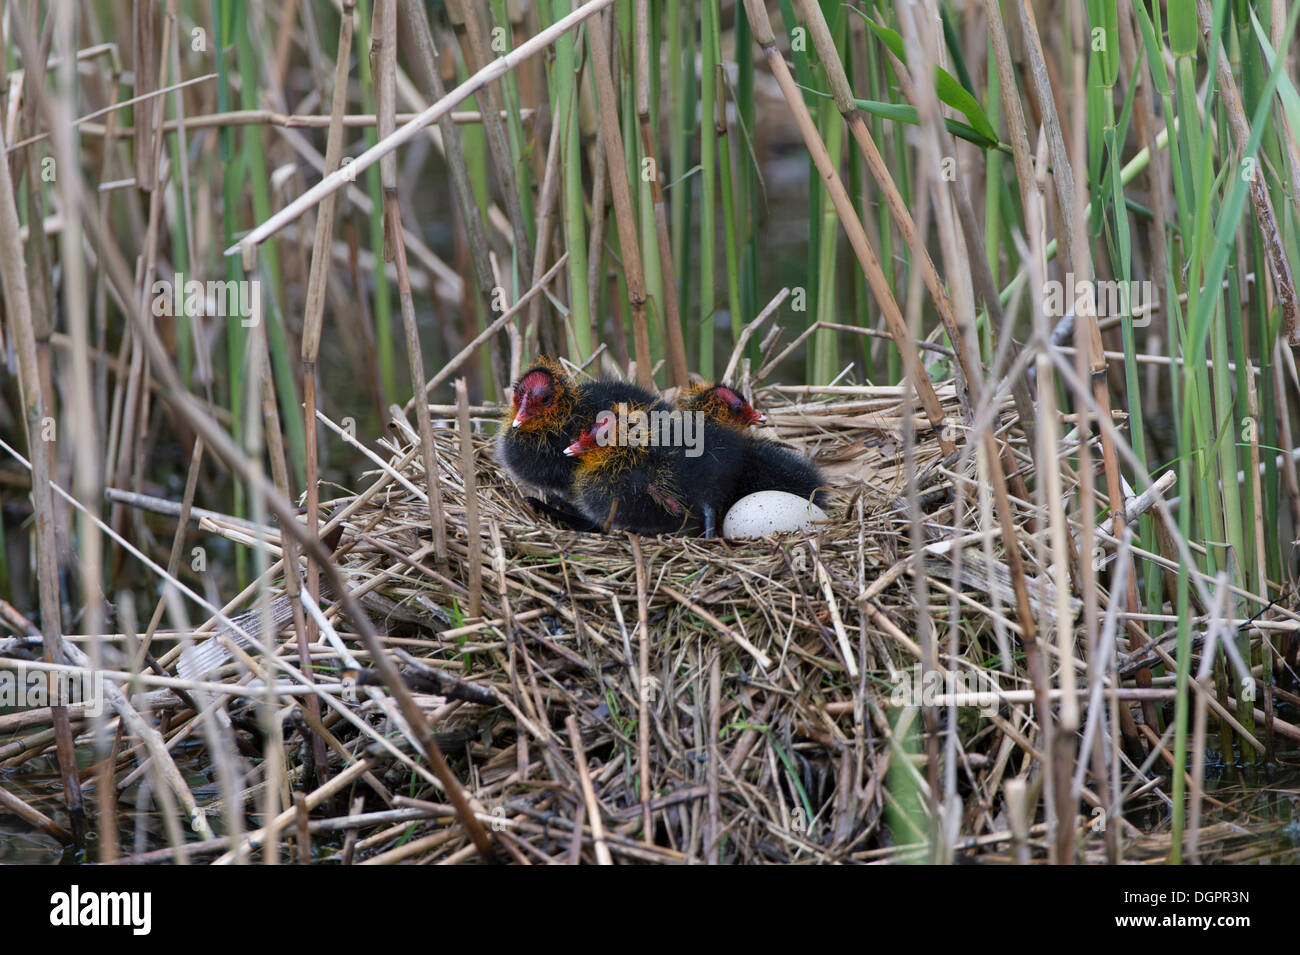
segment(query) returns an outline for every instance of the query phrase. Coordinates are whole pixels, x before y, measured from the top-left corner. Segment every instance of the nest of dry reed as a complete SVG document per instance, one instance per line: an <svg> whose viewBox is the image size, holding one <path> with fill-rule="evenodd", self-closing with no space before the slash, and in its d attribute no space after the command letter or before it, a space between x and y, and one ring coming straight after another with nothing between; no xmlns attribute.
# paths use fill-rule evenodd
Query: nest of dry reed
<svg viewBox="0 0 1300 955"><path fill-rule="evenodd" d="M920 652L905 572L909 521L901 502L909 464L918 474L919 501L936 528L951 524L953 482L936 436L921 433L905 461L901 390L887 387L790 397L772 389L758 396L778 436L819 460L835 488L829 519L813 531L748 542L574 533L537 516L493 458L491 436L475 434L473 488L466 482L455 421L434 428L449 559L442 571L435 565L419 436L407 427L383 441L391 456L364 496L330 501L330 510L348 509L341 568L355 587L380 591L411 619L425 615L427 632L400 640L409 657L496 693L499 705L425 699L449 759L492 828L536 858L595 857L598 840L613 857L641 861L782 861L869 858L882 847L883 782L890 762L889 675L908 671ZM474 848L447 815L420 823L414 836L369 842L381 861L438 861L470 856ZM593 831L584 792L588 785L602 817L602 839ZM481 587L482 617L465 620L474 586ZM469 575L472 536L478 537L479 582ZM972 665L982 665L990 642L976 635ZM471 492L477 500L477 530L469 527L465 501ZM581 737L581 759L565 726L571 716ZM939 390L949 412L958 410L950 385ZM1001 428L1015 423L1009 405Z"/></svg>
<svg viewBox="0 0 1300 955"><path fill-rule="evenodd" d="M756 396L779 436L819 460L835 487L828 519L810 532L750 541L582 534L560 528L535 513L492 457L495 423L477 417L471 431L473 469L464 468L456 419L435 421L434 444L447 537L444 562L434 553L422 449L415 431L400 421L385 440L368 488L321 505L344 530L334 559L354 593L363 594L382 642L393 651L459 784L499 855L527 861L775 862L931 859L939 844L952 856L1046 858L1048 833L1043 807L1018 814L1005 795L1012 780L1038 806L1044 754L999 537L990 531L953 560L952 540L990 527L973 462L948 456L897 388L773 388ZM342 856L369 863L473 861L479 853L392 697L373 687L352 708L351 726L327 713L335 754L357 757L348 775L362 801L334 801L333 819L311 825L352 832ZM1164 776L1125 757L1119 780L1130 793L1118 828L1129 858L1161 858L1169 849ZM898 705L925 655L924 627L930 627L940 670L968 677L952 689L996 686L1002 697L950 711L949 734L924 710ZM330 670L368 666L343 614L334 616L342 642L317 659L318 679L342 700ZM1034 564L1032 542L1024 547L1034 613L1049 614L1056 605L1045 560ZM1103 834L1081 804L1077 828L1084 859L1106 859ZM1009 402L995 425L1028 479L1028 457ZM1202 851L1232 852L1237 829L1219 821L1202 828ZM958 801L940 801L940 765L955 760ZM1034 541L1034 505L1018 501L1021 541ZM951 421L959 417L954 389L938 388ZM1157 820L1142 832L1130 819L1145 805ZM307 807L328 807L329 783L308 797ZM1108 686L1132 685L1132 677L1111 669ZM918 427L908 449L909 413ZM1085 785L1084 803L1100 801Z"/></svg>

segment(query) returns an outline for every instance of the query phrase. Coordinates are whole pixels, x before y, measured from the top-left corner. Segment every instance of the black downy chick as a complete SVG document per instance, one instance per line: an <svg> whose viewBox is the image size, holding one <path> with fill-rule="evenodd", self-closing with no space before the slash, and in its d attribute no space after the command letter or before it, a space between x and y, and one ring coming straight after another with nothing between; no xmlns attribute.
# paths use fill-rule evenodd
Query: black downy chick
<svg viewBox="0 0 1300 955"><path fill-rule="evenodd" d="M715 425L728 429L743 442L742 459L727 507L744 496L764 490L782 490L812 501L823 508L829 504L829 494L823 487L826 481L817 466L794 449L775 441L747 433L749 426L766 422L766 417L758 412L733 389L725 385L716 385L702 391L697 399L700 408Z"/></svg>
<svg viewBox="0 0 1300 955"><path fill-rule="evenodd" d="M565 448L593 423L601 410L614 407L619 401L649 403L655 399L643 389L624 381L606 380L577 385L559 363L547 357L542 357L520 375L512 390L512 402L500 432L497 445L497 459L515 480L534 487L562 502L571 502L573 481L579 463L565 454ZM555 516L566 513L538 503Z"/></svg>
<svg viewBox="0 0 1300 955"><path fill-rule="evenodd" d="M699 453L693 456L687 449L685 465L688 478L687 495L701 514L705 536L714 537L722 518L738 497L736 490L743 476L744 460L747 438L744 431L749 425L763 423L766 419L732 389L724 385L695 385L677 400L678 411L695 416L692 422L697 431L702 431Z"/></svg>
<svg viewBox="0 0 1300 955"><path fill-rule="evenodd" d="M650 436L639 423L637 412L670 411L661 401L626 403L619 413L601 416L564 451L578 463L573 486L574 503L597 530L620 529L643 534L675 533L689 527L696 521L683 491L685 457L680 447L651 443Z"/></svg>
<svg viewBox="0 0 1300 955"><path fill-rule="evenodd" d="M558 362L543 357L523 372L513 386L511 407L503 420L497 443L497 458L512 478L563 499L569 494L575 469L574 463L563 455L564 449L572 440L572 435L584 426L581 421L575 424L575 418L582 418L579 388Z"/></svg>

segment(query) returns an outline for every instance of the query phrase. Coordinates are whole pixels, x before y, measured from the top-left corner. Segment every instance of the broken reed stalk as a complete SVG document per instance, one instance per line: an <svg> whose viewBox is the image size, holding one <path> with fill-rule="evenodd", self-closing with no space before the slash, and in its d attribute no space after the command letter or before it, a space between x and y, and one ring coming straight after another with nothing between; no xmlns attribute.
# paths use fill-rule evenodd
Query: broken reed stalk
<svg viewBox="0 0 1300 955"><path fill-rule="evenodd" d="M643 179L648 177L663 291L660 309L666 332L665 339L668 356L669 380L673 386L683 388L689 384L689 378L672 249L662 187L655 133L651 123L649 42L650 20L647 0L636 0L634 31L636 35L636 100L642 147L643 162L647 160L653 164L652 170L643 171Z"/></svg>
<svg viewBox="0 0 1300 955"><path fill-rule="evenodd" d="M37 577L43 641L47 661L61 664L64 658L59 643L62 629L53 503L50 487L50 460L43 442L49 425L37 356L25 261L19 235L20 226L8 163L0 160L0 278L3 282L8 320L17 354L32 472L32 498L37 558ZM66 707L53 708L60 772L75 844L83 839L84 811L74 748ZM4 155L5 138L0 130L0 156Z"/></svg>
<svg viewBox="0 0 1300 955"><path fill-rule="evenodd" d="M1086 680L1110 670L1111 651L1099 644L1099 613L1098 570L1093 559L1096 529L1092 521L1083 521L1077 538L1078 550L1071 554L1071 562L1084 601L1083 614ZM1078 768L1065 795L1061 807L1077 807L1082 769L1090 760L1106 819L1114 817L1113 797L1104 742L1115 745L1115 728L1113 724L1108 733L1096 733L1091 752L1087 751L1086 737L1079 751ZM1072 86L1075 102L1084 102L1086 32L1082 10L1072 9L1070 20L1073 39ZM1091 442L1080 440L1077 451L1078 499L1080 508L1090 508L1096 500L1096 476ZM1090 377L1089 329L1076 321L1073 329L1075 345L1074 366L1079 380L1084 381ZM1086 136L1085 125L1086 111L1078 111L1074 123L1074 163L1084 169ZM1110 863L1118 863L1120 848L1117 832L1110 826L1106 831L1106 850ZM1083 402L1076 402L1078 431L1081 435L1093 433L1090 415ZM1075 224L1081 224L1085 220L1083 191L1075 193ZM1136 583L1136 576L1129 574L1120 579L1117 575L1115 587L1121 591ZM1121 541L1129 541L1128 523L1125 519ZM1114 619L1108 606L1107 623ZM1063 852L1058 844L1058 857ZM1117 574L1125 573L1117 566ZM1111 607L1116 599L1112 593Z"/></svg>
<svg viewBox="0 0 1300 955"><path fill-rule="evenodd" d="M396 182L396 156L390 152L381 157L380 165L385 231L384 254L393 256L396 266L400 305L413 395L419 395L426 380L422 348L416 318L404 243L402 239L402 222ZM372 55L377 83L376 110L382 139L391 138L395 120L396 54L396 0L378 0L373 13L378 28L372 32ZM446 522L443 512L440 479L436 465L428 451L427 445L432 439L432 428L427 403L419 400L415 405L417 423L426 452L424 461L429 492L429 520L437 562L442 566L446 561Z"/></svg>
<svg viewBox="0 0 1300 955"><path fill-rule="evenodd" d="M874 251L836 169L836 160L829 155L789 68L777 47L770 20L761 0L745 0L745 6L755 37L792 113L832 200L837 214L895 342L930 426L940 432L940 441L948 454L957 449L955 445L944 433L942 411L913 339Z"/></svg>
<svg viewBox="0 0 1300 955"><path fill-rule="evenodd" d="M550 248L561 173L560 169L561 124L552 122L541 187L537 206L535 231L537 239L533 262L532 287L537 287L540 282ZM533 298L527 316L522 323L522 330L527 336L527 353L536 353L541 333L542 298ZM593 215L597 217L603 217L604 209L594 203L597 197L593 195ZM510 376L512 381L516 378L521 369L510 368ZM593 307L591 311L594 319L597 310ZM567 253L562 253L561 258L567 260ZM595 257L589 254L589 262Z"/></svg>
<svg viewBox="0 0 1300 955"><path fill-rule="evenodd" d="M462 136L447 114L439 115L437 120L444 146L444 153L452 178L453 191L469 250L471 263L480 297L490 305L494 283L489 257L489 241L476 203L466 162ZM440 102L448 98L437 63L438 54L424 5L417 0L402 0L407 29L400 32L410 45L408 59L421 80L421 86L427 98Z"/></svg>
<svg viewBox="0 0 1300 955"><path fill-rule="evenodd" d="M304 401L303 415L306 455L305 525L308 533L319 540L319 459L317 413L317 368L334 220L336 196L332 194L323 199L318 207L307 284L301 340L301 360ZM341 162L343 127L342 121L347 105L348 71L351 53L355 0L344 0L336 54L330 118L325 157L325 174L338 170ZM319 567L309 558L305 567L307 590L313 601L320 600ZM317 629L313 619L306 622L306 642L311 645L317 638Z"/></svg>
<svg viewBox="0 0 1300 955"><path fill-rule="evenodd" d="M586 26L597 95L601 106L598 112L609 173L609 183L615 210L615 216L633 326L638 383L647 388L653 388L653 361L650 349L649 327L647 323L645 278L637 233L635 210L627 177L626 155L619 125L617 107L619 100L613 84L608 53L609 47L603 14L597 14Z"/></svg>
<svg viewBox="0 0 1300 955"><path fill-rule="evenodd" d="M372 10L369 54L377 120L376 132L380 140L390 136L396 127L396 0L375 0ZM380 176L384 230L383 259L391 263L395 255L393 245L401 240L401 225L392 221L390 197L395 197L397 190L397 156L390 152L380 159Z"/></svg>
<svg viewBox="0 0 1300 955"><path fill-rule="evenodd" d="M775 315L778 309L791 294L790 287L783 287L753 319L746 324L737 338L730 357L722 375L717 380L721 382L732 382L744 352L745 347L752 337L771 316Z"/></svg>
<svg viewBox="0 0 1300 955"><path fill-rule="evenodd" d="M135 108L134 176L137 188L152 192L157 184L153 133L155 110L161 108L152 95L157 87L159 53L155 38L160 8L153 4L137 4L133 10L132 23L132 62L134 66L134 91L138 104Z"/></svg>
<svg viewBox="0 0 1300 955"><path fill-rule="evenodd" d="M1210 698L1210 680L1216 660L1227 580L1226 573L1221 572L1213 616L1209 624L1202 650L1202 658L1193 682L1188 684L1198 689L1193 718L1192 742L1194 757L1191 773L1190 787L1191 793L1188 823L1186 834L1186 853L1189 864L1200 864L1198 843L1204 791L1204 770L1206 762L1206 741L1207 703Z"/></svg>
<svg viewBox="0 0 1300 955"><path fill-rule="evenodd" d="M84 626L92 633L103 629L103 540L95 529L92 515L99 515L103 472L95 463L104 460L97 439L91 389L89 310L80 232L73 214L60 236L63 304L72 342L71 396L64 405L65 433L72 435L75 459L84 465L74 469L75 490L83 501L91 502L91 516L78 514L76 522ZM112 822L116 815L116 795L110 774L114 749L103 714L95 719L95 754L101 765L95 782L100 861L113 862L118 854L117 832ZM59 95L51 99L52 106L62 114L62 122L71 125L75 116L77 71L73 15L53 15L59 59L58 71ZM79 161L76 136L64 139L65 153L58 155L57 162L70 164ZM59 187L60 207L66 214L76 200L72 190ZM99 643L91 646L94 664L102 662ZM4 162L5 150L0 149L0 162Z"/></svg>
<svg viewBox="0 0 1300 955"><path fill-rule="evenodd" d="M254 356L260 355L262 365L260 383L266 448L275 486L286 498L291 499L286 453L272 374L271 359L264 325L260 322L253 331ZM290 603L298 651L303 661L310 660L310 649L315 633L308 630L301 603L300 550L292 537L282 537L281 546L287 571L284 575L284 587ZM269 706L262 714L267 724L267 736L272 740L274 753L283 757L279 727L270 725L274 722L273 711ZM264 583L260 606L264 616L263 625L269 631L269 610L270 598L266 584L269 580L265 567L259 567L259 576ZM318 773L326 769L326 753L324 741L313 733L311 743ZM266 535L260 531L265 521L257 519L259 530L255 537L258 551L266 563ZM318 723L320 718L320 702L315 696L308 696L305 705ZM303 675L309 683L315 681L311 666L304 666ZM254 499L255 519L262 505Z"/></svg>
<svg viewBox="0 0 1300 955"><path fill-rule="evenodd" d="M72 833L47 816L4 788L0 785L0 807L13 814L28 824L45 833L65 845L73 842Z"/></svg>
<svg viewBox="0 0 1300 955"><path fill-rule="evenodd" d="M651 640L647 594L647 572L638 534L631 536L631 548L636 567L636 583L638 614L637 638L638 660L636 669L638 689L638 724L639 794L642 812L643 839L648 845L653 844L653 828L649 806L651 797L651 770L649 740L651 729L649 710L649 700L652 686L650 673L649 646Z"/></svg>
<svg viewBox="0 0 1300 955"><path fill-rule="evenodd" d="M454 384L457 401L457 421L462 472L465 482L465 516L468 546L468 557L470 602L468 617L479 618L482 614L482 572L481 539L477 491L467 389L465 378L458 378Z"/></svg>
<svg viewBox="0 0 1300 955"><path fill-rule="evenodd" d="M592 831L597 860L599 865L612 865L613 861L605 838L603 821L593 787L579 727L576 718L571 714L565 718L565 727L574 753L575 765Z"/></svg>
<svg viewBox="0 0 1300 955"><path fill-rule="evenodd" d="M593 344L593 356L595 353L594 344L600 340L603 326L602 313L602 292L606 283L606 245L609 171L602 132L598 124L592 157L593 179L591 198L592 217L587 254L588 271L587 280L590 332L589 339ZM612 339L616 342L626 334L621 317L614 315L612 323ZM626 358L616 355L615 362L624 368L628 367ZM626 352L625 342L621 351Z"/></svg>
<svg viewBox="0 0 1300 955"><path fill-rule="evenodd" d="M1032 81L1031 86L1043 123L1042 130L1051 155L1051 179L1058 201L1057 205L1063 222L1060 237L1065 249L1065 257L1076 280L1091 281L1094 273L1086 238L1087 234L1075 198L1075 180L1057 112L1051 84L1032 11L1025 0L1015 0ZM1089 296L1084 296L1076 302L1075 325L1086 330L1095 400L1108 420L1112 411L1106 375L1107 364L1094 304ZM1123 501L1122 479L1115 449L1107 431L1102 431L1102 453L1110 506L1117 522L1122 521ZM1134 577L1127 589L1130 615L1136 614L1138 588ZM1140 634L1143 641L1147 638L1141 627L1130 616L1129 625ZM1122 535L1122 527L1117 523L1114 534ZM1148 707L1148 714L1154 717L1154 707Z"/></svg>
<svg viewBox="0 0 1300 955"><path fill-rule="evenodd" d="M526 278L525 270L532 259L531 245L524 223L524 216L513 158L502 119L505 105L500 81L485 84L487 107L483 112L483 125L493 162L493 169L512 229L514 251L520 282ZM466 37L465 48L467 68L471 71L481 70L490 58L490 43L483 17L487 12L480 0L448 0L449 10L453 17L463 21Z"/></svg>
<svg viewBox="0 0 1300 955"><path fill-rule="evenodd" d="M715 865L720 863L720 850L723 831L721 820L719 777L720 752L718 743L721 737L721 671L720 654L715 650L710 655L709 678L709 713L708 752L709 762L707 807L709 824L705 854L706 864Z"/></svg>
<svg viewBox="0 0 1300 955"><path fill-rule="evenodd" d="M416 419L423 445L426 476L429 492L429 521L433 536L436 559L440 566L447 561L446 523L442 505L441 481L436 462L432 456L432 425L427 401L416 401L415 406ZM398 240L395 245L400 304L406 341L413 392L418 395L425 380L423 357L411 291L404 244ZM385 200L393 223L400 228L401 219L396 196L392 195ZM401 417L401 409L395 404L391 410L395 417Z"/></svg>
<svg viewBox="0 0 1300 955"><path fill-rule="evenodd" d="M1074 834L1078 802L1071 802L1071 777L1075 762L1075 737L1079 728L1074 661L1075 619L1069 602L1071 566L1074 554L1067 554L1069 539L1062 502L1059 420L1055 375L1049 354L1051 330L1043 301L1046 277L1046 221L1044 193L1040 189L1025 212L1027 232L1031 243L1029 261L1031 312L1035 317L1035 333L1038 405L1041 410L1034 470L1043 477L1038 488L1038 501L1047 511L1052 563L1052 581L1056 597L1055 618L1043 602L1043 633L1057 632L1058 684L1062 695L1059 713L1044 726L1044 749L1052 752L1043 772L1052 774L1047 794L1054 798L1048 828L1054 835L1051 859L1059 865L1074 862ZM1042 177L1045 154L1040 153L1038 172Z"/></svg>
<svg viewBox="0 0 1300 955"><path fill-rule="evenodd" d="M1280 233L1265 176L1252 175L1248 192L1260 234L1263 239L1277 304L1281 310L1283 325L1289 346L1300 346L1300 304L1297 300L1297 291L1285 243ZM1232 132L1239 149L1244 149L1251 136L1251 130L1232 71L1231 62L1217 37L1213 42L1219 45L1217 60L1217 84ZM1214 37L1212 10L1205 0L1196 0L1196 11L1202 37ZM1278 23L1283 17L1275 17Z"/></svg>
<svg viewBox="0 0 1300 955"><path fill-rule="evenodd" d="M331 116L280 112L269 109L239 109L165 121L156 127L163 133L173 133L185 130L263 125L291 129L329 128ZM135 134L132 126L112 126L87 122L83 116L78 124L84 136L109 139L130 138ZM344 127L350 129L364 129L377 127L376 114L350 113L344 118ZM482 124L482 113L478 111L453 111L449 117L456 126L473 126ZM215 79L218 75L214 73L175 84L152 95L164 95ZM11 145L10 150L47 139L49 135L43 133ZM521 122L532 122L535 116L535 110L526 108L519 111ZM409 112L397 112L397 122L408 122L419 114ZM127 106L131 101L126 100L118 105Z"/></svg>
<svg viewBox="0 0 1300 955"><path fill-rule="evenodd" d="M176 511L177 525L174 533L166 571L168 576L174 577L178 573L193 506L203 454L202 440L196 436L187 471L186 482L181 501ZM160 595L130 669L139 670L148 660L152 668L161 673L162 669L153 658L150 648L166 606L166 595ZM108 495L110 500L114 500L113 495Z"/></svg>

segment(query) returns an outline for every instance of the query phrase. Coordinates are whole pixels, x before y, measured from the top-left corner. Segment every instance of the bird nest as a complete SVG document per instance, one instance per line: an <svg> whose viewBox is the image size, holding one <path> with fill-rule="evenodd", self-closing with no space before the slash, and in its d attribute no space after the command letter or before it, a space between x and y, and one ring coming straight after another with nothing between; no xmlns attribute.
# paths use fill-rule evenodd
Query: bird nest
<svg viewBox="0 0 1300 955"><path fill-rule="evenodd" d="M576 533L537 515L493 457L492 424L473 434L473 481L468 481L455 420L434 423L434 446L447 539L440 563L430 529L430 503L419 435L402 421L382 443L389 456L365 493L328 501L321 516L343 516L338 565L356 592L383 595L391 604L376 625L407 662L407 676L429 667L488 691L494 698L423 696L436 736L479 817L511 854L537 859L617 857L658 862L867 859L899 850L880 823L891 799L883 786L891 760L900 760L923 791L925 783L894 745L888 698L921 655L909 567L914 508L927 538L943 538L959 509L972 527L974 462L944 456L938 436L897 388L846 388L830 393L765 391L756 396L777 436L815 458L834 488L828 517L811 531L748 541ZM428 811L413 836L400 828L363 844L379 862L470 858L475 850L438 788L430 786L425 801L400 801ZM985 567L956 588L946 579L924 611L931 621L949 616L948 600L1006 606L1011 594L1001 567ZM961 629L957 654L969 667L981 667L996 650L989 611ZM950 421L960 418L952 385L938 389ZM992 767L976 740L967 765ZM926 575L950 575L946 561L929 559ZM1008 404L997 427L1010 435L1015 416Z"/></svg>
<svg viewBox="0 0 1300 955"><path fill-rule="evenodd" d="M418 433L400 418L381 442L365 490L321 503L334 565L369 617L379 643L367 643L328 588L322 594L324 637L311 651L324 717L297 718L304 739L287 772L296 785L333 760L305 801L314 829L351 833L325 857L372 864L470 861L485 854L522 861L761 862L951 859L956 853L1006 860L1049 855L1044 743L1012 583L981 462L948 446L980 446L932 428L898 388L773 388L755 395L777 436L813 457L833 487L826 518L807 531L745 541L574 532L538 514L494 459L495 417L471 418L468 468L456 418L434 420L432 451L439 479L433 496ZM1053 591L1045 515L1024 493L1030 459L1010 400L998 406L992 426L1003 440L1029 613L1045 622L1079 599ZM1119 779L1130 791L1116 826L1081 826L1079 850L1090 862L1112 858L1122 834L1127 858L1163 858L1170 839L1160 783L1143 760L1128 721ZM1105 675L1093 682L1132 708L1169 690L1133 688L1134 658L1164 650L1152 643L1129 654L1121 632ZM290 809L274 825L241 838L204 843L230 860L289 824ZM1230 858L1237 830L1203 826L1202 851ZM966 419L950 383L936 387L948 423ZM248 679L258 665L247 656L217 679ZM288 600L273 603L272 630L291 624ZM1146 809L1166 821L1142 832L1131 822ZM247 533L208 515L203 525L232 537ZM432 532L435 506L442 508L442 555ZM366 646L382 647L398 671L371 658ZM281 651L292 660L305 645L289 635ZM1083 786L1081 810L1104 799ZM1082 696L1081 716L1107 711ZM345 783L358 789L348 808L339 800ZM259 627L254 610L239 620Z"/></svg>

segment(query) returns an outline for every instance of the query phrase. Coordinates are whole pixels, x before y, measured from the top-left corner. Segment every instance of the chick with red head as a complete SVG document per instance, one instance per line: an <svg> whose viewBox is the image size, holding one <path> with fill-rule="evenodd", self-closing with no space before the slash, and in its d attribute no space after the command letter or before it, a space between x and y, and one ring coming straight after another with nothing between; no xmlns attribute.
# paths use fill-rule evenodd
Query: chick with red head
<svg viewBox="0 0 1300 955"><path fill-rule="evenodd" d="M585 517L604 530L621 529L644 534L673 533L697 524L684 489L683 448L657 443L638 422L638 414L670 411L662 402L624 403L618 414L602 413L564 452L578 463L573 485L573 501Z"/></svg>
<svg viewBox="0 0 1300 955"><path fill-rule="evenodd" d="M759 412L734 389L724 384L697 387L684 400L685 406L704 413L708 422L730 433L739 444L740 461L735 467L735 479L728 487L731 496L720 509L723 513L737 500L750 494L766 490L786 491L825 507L829 501L824 478L817 466L794 449L773 440L752 434L748 430L751 426L766 423L766 416Z"/></svg>
<svg viewBox="0 0 1300 955"><path fill-rule="evenodd" d="M503 419L497 446L497 458L516 481L536 488L562 501L570 501L577 462L564 454L564 449L592 424L600 411L612 407L619 401L650 402L655 398L637 386L624 381L606 380L577 384L559 362L546 357L541 357L522 373L512 388L510 408Z"/></svg>

